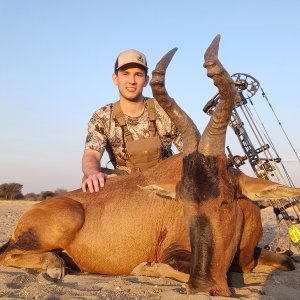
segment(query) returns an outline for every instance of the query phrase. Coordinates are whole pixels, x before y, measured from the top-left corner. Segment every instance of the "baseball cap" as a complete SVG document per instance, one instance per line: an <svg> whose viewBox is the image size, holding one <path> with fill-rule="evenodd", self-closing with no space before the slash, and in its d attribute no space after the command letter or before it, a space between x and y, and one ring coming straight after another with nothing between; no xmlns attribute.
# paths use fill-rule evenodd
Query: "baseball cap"
<svg viewBox="0 0 300 300"><path fill-rule="evenodd" d="M117 58L115 65L115 71L128 64L137 64L142 66L146 71L148 70L146 56L142 53L136 50L132 49L131 49L120 53Z"/></svg>

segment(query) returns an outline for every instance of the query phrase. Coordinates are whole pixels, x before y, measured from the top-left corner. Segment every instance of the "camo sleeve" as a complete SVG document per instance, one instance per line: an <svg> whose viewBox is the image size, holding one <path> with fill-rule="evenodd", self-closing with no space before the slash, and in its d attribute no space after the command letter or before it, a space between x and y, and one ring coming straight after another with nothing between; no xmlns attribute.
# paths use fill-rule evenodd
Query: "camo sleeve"
<svg viewBox="0 0 300 300"><path fill-rule="evenodd" d="M104 153L107 142L107 137L105 134L105 125L103 121L103 111L104 110L100 109L94 113L90 120L88 124L88 131L85 144L85 149L92 149L97 151L101 153L102 154Z"/></svg>

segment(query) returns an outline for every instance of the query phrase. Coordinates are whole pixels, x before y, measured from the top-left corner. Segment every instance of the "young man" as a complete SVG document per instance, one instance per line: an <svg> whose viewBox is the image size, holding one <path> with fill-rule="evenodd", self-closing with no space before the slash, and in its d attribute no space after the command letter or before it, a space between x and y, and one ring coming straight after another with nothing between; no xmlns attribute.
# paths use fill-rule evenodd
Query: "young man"
<svg viewBox="0 0 300 300"><path fill-rule="evenodd" d="M119 54L115 64L114 72L112 76L113 82L118 87L119 93L119 101L113 104L109 104L101 108L94 113L88 124L88 130L82 162L82 168L84 175L82 186L83 191L98 192L100 188L104 186L106 178L115 175L108 175L102 172L100 164L103 153L107 150L110 159L116 169L122 170L128 173L146 170L159 162L159 161L172 155L172 141L180 152L182 148L182 144L181 137L168 116L159 105L155 99L150 99L143 96L143 89L149 82L148 70L146 58L144 54L136 50L128 50Z"/></svg>

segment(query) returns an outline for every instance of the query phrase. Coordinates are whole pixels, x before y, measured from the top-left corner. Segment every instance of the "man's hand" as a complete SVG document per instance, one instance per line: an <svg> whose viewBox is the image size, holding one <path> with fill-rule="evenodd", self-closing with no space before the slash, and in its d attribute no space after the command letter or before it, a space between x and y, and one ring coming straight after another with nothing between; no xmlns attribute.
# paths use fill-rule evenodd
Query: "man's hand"
<svg viewBox="0 0 300 300"><path fill-rule="evenodd" d="M97 192L101 189L100 188L104 187L105 182L107 178L117 176L116 174L112 174L110 175L100 172L97 173L92 175L90 175L86 178L84 178L82 184L82 188L83 192L87 192L87 187L89 191L93 193L93 192Z"/></svg>

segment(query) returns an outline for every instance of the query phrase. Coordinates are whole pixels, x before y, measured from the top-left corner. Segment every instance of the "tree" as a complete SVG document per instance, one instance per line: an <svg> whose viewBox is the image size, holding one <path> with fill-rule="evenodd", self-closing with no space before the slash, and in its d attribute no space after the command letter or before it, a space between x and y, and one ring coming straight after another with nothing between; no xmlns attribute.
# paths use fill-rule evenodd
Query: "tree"
<svg viewBox="0 0 300 300"><path fill-rule="evenodd" d="M67 192L67 190L65 189L59 188L55 190L54 193L55 195L59 195Z"/></svg>
<svg viewBox="0 0 300 300"><path fill-rule="evenodd" d="M18 183L5 183L0 185L0 196L7 200L10 199L22 198L23 197L22 192L23 185Z"/></svg>
<svg viewBox="0 0 300 300"><path fill-rule="evenodd" d="M33 193L28 193L25 195L25 199L28 200L30 200L34 201L39 200L40 196L39 194Z"/></svg>
<svg viewBox="0 0 300 300"><path fill-rule="evenodd" d="M54 192L50 191L43 191L42 190L41 195L42 200L44 200L48 198L53 197L55 195Z"/></svg>

